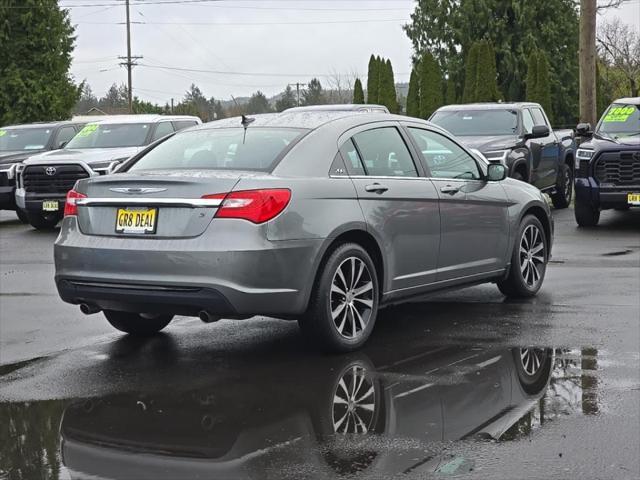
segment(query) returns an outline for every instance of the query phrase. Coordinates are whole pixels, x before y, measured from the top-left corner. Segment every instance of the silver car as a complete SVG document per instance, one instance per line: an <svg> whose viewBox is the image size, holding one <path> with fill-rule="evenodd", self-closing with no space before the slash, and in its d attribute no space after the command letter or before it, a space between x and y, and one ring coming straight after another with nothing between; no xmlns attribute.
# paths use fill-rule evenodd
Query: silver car
<svg viewBox="0 0 640 480"><path fill-rule="evenodd" d="M88 314L102 311L114 328L136 335L152 334L164 328L175 315L199 316L204 322L261 315L297 320L305 336L325 349L344 352L360 347L371 334L380 307L439 290L494 281L506 296L531 297L541 288L551 250L553 226L549 208L539 189L507 177L504 165L488 163L438 127L422 120L382 113L342 112L292 112L221 120L177 133L133 156L115 174L80 180L68 195L62 227L55 246L56 285L62 299Z"/></svg>

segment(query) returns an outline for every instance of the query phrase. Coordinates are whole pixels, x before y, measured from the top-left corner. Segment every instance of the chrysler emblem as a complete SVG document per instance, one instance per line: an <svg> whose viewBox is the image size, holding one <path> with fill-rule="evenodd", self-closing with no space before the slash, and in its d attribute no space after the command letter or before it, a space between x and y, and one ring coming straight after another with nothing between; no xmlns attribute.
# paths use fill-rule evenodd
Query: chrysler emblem
<svg viewBox="0 0 640 480"><path fill-rule="evenodd" d="M57 171L55 167L53 167L49 166L51 167L46 167L45 170L46 175L51 176L52 176L56 175L56 171Z"/></svg>
<svg viewBox="0 0 640 480"><path fill-rule="evenodd" d="M168 190L165 188L128 188L122 187L124 188L110 188L109 190L113 192L119 193L130 194L142 194L155 193L162 192Z"/></svg>

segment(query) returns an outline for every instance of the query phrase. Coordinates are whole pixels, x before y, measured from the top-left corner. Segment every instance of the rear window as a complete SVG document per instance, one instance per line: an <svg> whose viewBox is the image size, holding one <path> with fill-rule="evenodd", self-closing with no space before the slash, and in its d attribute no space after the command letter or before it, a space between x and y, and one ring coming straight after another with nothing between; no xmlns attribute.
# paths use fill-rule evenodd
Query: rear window
<svg viewBox="0 0 640 480"><path fill-rule="evenodd" d="M66 148L71 149L106 148L125 147L133 147L145 145L148 134L151 128L151 124L145 123L101 124L89 123L66 145Z"/></svg>
<svg viewBox="0 0 640 480"><path fill-rule="evenodd" d="M302 129L253 128L249 127L246 132L242 128L222 129L212 129L189 131L177 134L163 142L145 155L129 168L129 171L142 170L186 169L270 171L280 154L304 133Z"/></svg>

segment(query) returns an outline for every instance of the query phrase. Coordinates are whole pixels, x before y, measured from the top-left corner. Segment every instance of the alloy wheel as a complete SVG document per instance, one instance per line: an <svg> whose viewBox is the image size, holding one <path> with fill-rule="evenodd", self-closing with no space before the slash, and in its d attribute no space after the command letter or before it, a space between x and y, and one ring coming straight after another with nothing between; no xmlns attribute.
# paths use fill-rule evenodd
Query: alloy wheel
<svg viewBox="0 0 640 480"><path fill-rule="evenodd" d="M535 288L542 279L541 270L545 262L545 248L543 236L537 226L530 224L524 230L520 243L520 267L522 276L525 283L529 288Z"/></svg>
<svg viewBox="0 0 640 480"><path fill-rule="evenodd" d="M573 176L570 169L568 169L565 178L564 193L567 204L570 204L572 196L573 184Z"/></svg>
<svg viewBox="0 0 640 480"><path fill-rule="evenodd" d="M347 369L338 382L334 394L332 410L332 422L334 432L342 434L359 434L368 433L372 428L375 420L376 406L377 401L374 380L365 368L360 365L353 365Z"/></svg>
<svg viewBox="0 0 640 480"><path fill-rule="evenodd" d="M539 370L542 364L544 363L546 354L544 350L537 348L528 347L526 348L520 348L520 357L522 364L522 366L527 375L534 376Z"/></svg>
<svg viewBox="0 0 640 480"><path fill-rule="evenodd" d="M357 257L349 257L340 264L335 273L332 281L329 301L333 323L339 334L348 339L356 339L361 335L369 323L374 303L374 287L370 271L364 261Z"/></svg>

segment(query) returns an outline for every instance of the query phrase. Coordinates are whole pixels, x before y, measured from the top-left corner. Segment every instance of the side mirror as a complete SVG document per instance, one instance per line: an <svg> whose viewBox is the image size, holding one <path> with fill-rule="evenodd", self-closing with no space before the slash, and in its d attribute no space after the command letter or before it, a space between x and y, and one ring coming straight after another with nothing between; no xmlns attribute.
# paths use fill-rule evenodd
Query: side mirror
<svg viewBox="0 0 640 480"><path fill-rule="evenodd" d="M488 181L500 181L504 180L507 176L508 171L506 166L501 163L496 162L488 164L487 177Z"/></svg>
<svg viewBox="0 0 640 480"><path fill-rule="evenodd" d="M592 133L591 124L589 123L579 123L576 128L576 134L580 136L587 137L591 136L593 132Z"/></svg>
<svg viewBox="0 0 640 480"><path fill-rule="evenodd" d="M548 126L544 125L536 125L532 127L532 132L526 135L527 138L542 138L547 136L550 134L550 130Z"/></svg>

